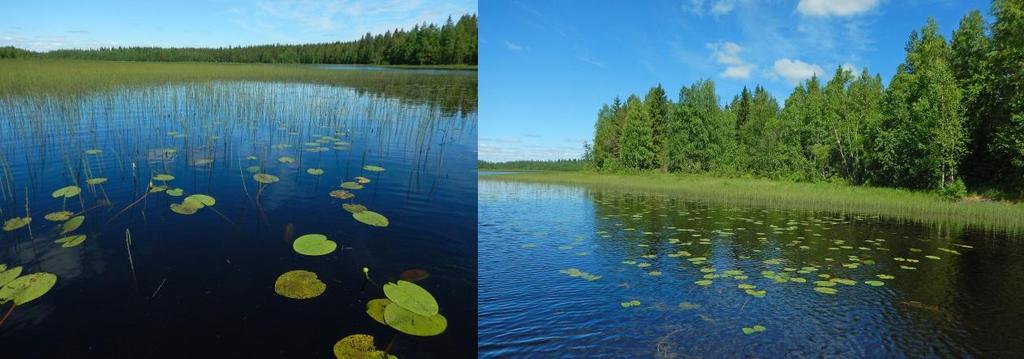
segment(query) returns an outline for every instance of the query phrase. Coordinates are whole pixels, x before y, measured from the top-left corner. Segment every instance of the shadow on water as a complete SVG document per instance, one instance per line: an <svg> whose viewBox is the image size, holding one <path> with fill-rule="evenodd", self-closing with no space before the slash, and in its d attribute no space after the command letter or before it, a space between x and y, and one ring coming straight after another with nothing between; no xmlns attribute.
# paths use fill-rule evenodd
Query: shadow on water
<svg viewBox="0 0 1024 359"><path fill-rule="evenodd" d="M1013 235L956 228L899 223L882 218L787 210L747 208L692 201L669 195L627 193L574 186L480 180L480 257L501 259L480 262L480 356L556 355L566 357L779 357L784 356L917 357L1013 356L1022 352L1020 319L1024 319L1024 246Z"/></svg>
<svg viewBox="0 0 1024 359"><path fill-rule="evenodd" d="M353 88L304 83L218 81L103 90L84 96L5 98L0 113L0 218L31 215L30 227L0 234L0 263L23 266L26 272L56 273L58 283L48 294L14 311L0 329L5 357L332 357L332 346L347 334L373 334L377 346L403 358L444 357L454 349L471 353L476 349L476 106L461 106L467 99L438 102L377 95ZM430 274L418 283L434 295L449 323L446 332L432 338L400 335L366 315L366 301L384 296L379 286L363 287L365 266L376 284L396 281L405 270L416 269ZM297 268L315 272L328 287L322 296L306 300L289 299L274 293L277 276ZM66 249L55 243L62 224L44 219L44 215L64 209L86 217L78 232L87 236L83 244ZM298 255L291 246L296 236L319 232L339 244L334 253L315 257ZM359 223L340 204L361 204L388 217L390 226L382 228ZM216 204L183 216L169 208L193 193L214 196ZM332 198L329 194L358 175L370 180L349 199ZM64 202L50 193L68 185L80 186L81 194ZM279 177L278 182L261 186L253 177L260 173ZM365 165L383 166L384 172L366 171ZM322 176L307 174L310 168L323 170ZM160 174L171 174L172 180L153 179ZM93 185L86 181L101 178L107 181Z"/></svg>

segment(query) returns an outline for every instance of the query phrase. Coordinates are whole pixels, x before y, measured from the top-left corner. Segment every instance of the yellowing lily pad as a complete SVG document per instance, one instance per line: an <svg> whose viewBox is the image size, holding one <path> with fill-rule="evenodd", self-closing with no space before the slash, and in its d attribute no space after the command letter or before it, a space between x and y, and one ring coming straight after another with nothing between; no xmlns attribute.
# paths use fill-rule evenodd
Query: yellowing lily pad
<svg viewBox="0 0 1024 359"><path fill-rule="evenodd" d="M283 156L278 158L278 161L283 164L290 164L295 162L295 159L291 157L285 156Z"/></svg>
<svg viewBox="0 0 1024 359"><path fill-rule="evenodd" d="M336 342L333 348L333 351L337 359L397 359L397 357L376 349L374 345L374 337L364 334L352 334Z"/></svg>
<svg viewBox="0 0 1024 359"><path fill-rule="evenodd" d="M53 192L52 195L53 198L58 198L62 197L67 198L72 198L76 196L81 193L81 188L73 185L71 186L64 187Z"/></svg>
<svg viewBox="0 0 1024 359"><path fill-rule="evenodd" d="M98 185L106 182L108 178L104 178L100 177L98 178L90 178L86 180L86 183L90 185Z"/></svg>
<svg viewBox="0 0 1024 359"><path fill-rule="evenodd" d="M65 222L62 226L61 234L65 234L73 231L77 229L84 223L85 217L83 216L77 216L72 218Z"/></svg>
<svg viewBox="0 0 1024 359"><path fill-rule="evenodd" d="M258 182L262 184L270 184L275 183L279 181L279 178L275 176L268 174L262 173L258 173L253 176L254 179Z"/></svg>
<svg viewBox="0 0 1024 359"><path fill-rule="evenodd" d="M317 275L313 272L302 270L294 270L285 273L279 276L275 283L275 292L282 296L293 299L308 299L320 296L326 290L326 284L318 279Z"/></svg>
<svg viewBox="0 0 1024 359"><path fill-rule="evenodd" d="M360 184L355 182L348 181L346 182L342 182L340 186L345 189L355 190L364 188L365 187Z"/></svg>
<svg viewBox="0 0 1024 359"><path fill-rule="evenodd" d="M306 170L307 174L313 175L314 176L318 176L323 175L324 172L323 169L315 168L310 168Z"/></svg>
<svg viewBox="0 0 1024 359"><path fill-rule="evenodd" d="M343 199L349 199L354 197L356 196L352 193L346 190L333 190L335 191L331 191L329 195L334 198Z"/></svg>
<svg viewBox="0 0 1024 359"><path fill-rule="evenodd" d="M72 212L68 211L60 211L58 212L54 212L46 215L44 218L50 221L55 222L60 222L68 220L73 214Z"/></svg>
<svg viewBox="0 0 1024 359"><path fill-rule="evenodd" d="M388 283L383 286L383 290L387 298L399 306L403 307L414 313L426 316L430 316L438 313L438 304L435 299L429 292L418 285L407 281L400 280L395 283Z"/></svg>
<svg viewBox="0 0 1024 359"><path fill-rule="evenodd" d="M13 231L24 227L31 223L31 217L16 217L7 220L4 224L3 229L6 231Z"/></svg>
<svg viewBox="0 0 1024 359"><path fill-rule="evenodd" d="M13 300L16 305L23 305L45 294L52 288L55 283L57 278L55 274L44 272L39 272L20 277L8 283L0 289L0 304Z"/></svg>
<svg viewBox="0 0 1024 359"><path fill-rule="evenodd" d="M384 316L384 311L386 307L392 303L389 299L383 298L374 299L367 302L367 314L376 321L382 324L387 325Z"/></svg>
<svg viewBox="0 0 1024 359"><path fill-rule="evenodd" d="M194 194L187 197L186 196L186 200L193 200L201 204L200 208L207 206L213 206L216 204L216 200L212 197L208 195L200 194Z"/></svg>
<svg viewBox="0 0 1024 359"><path fill-rule="evenodd" d="M837 293L837 291L835 288L819 286L817 286L813 289L817 292L825 294L833 295Z"/></svg>
<svg viewBox="0 0 1024 359"><path fill-rule="evenodd" d="M178 197L182 196L184 192L183 189L179 188L175 188L173 189L169 189L165 191L166 194L171 196Z"/></svg>
<svg viewBox="0 0 1024 359"><path fill-rule="evenodd" d="M53 242L61 244L63 248L69 248L77 246L83 243L86 239L86 235L79 234L61 238Z"/></svg>
<svg viewBox="0 0 1024 359"><path fill-rule="evenodd" d="M199 209L203 207L203 204L193 199L185 198L182 203L172 203L170 206L171 211L179 214L186 215L191 215L196 213Z"/></svg>
<svg viewBox="0 0 1024 359"><path fill-rule="evenodd" d="M371 182L372 181L368 178L363 176L358 176L354 178L354 181L358 183L359 184L367 184Z"/></svg>
<svg viewBox="0 0 1024 359"><path fill-rule="evenodd" d="M385 307L384 314L385 322L391 327L403 333L416 336L433 336L443 333L447 327L447 319L442 315L436 313L432 315L422 315L414 312L396 303L393 303Z"/></svg>
<svg viewBox="0 0 1024 359"><path fill-rule="evenodd" d="M352 204L344 203L346 204L342 204L343 209L353 214L369 210L364 205L358 204Z"/></svg>
<svg viewBox="0 0 1024 359"><path fill-rule="evenodd" d="M352 214L353 218L360 222L373 226L380 227L387 227L389 223L388 219L384 216L376 212L368 210L357 212Z"/></svg>
<svg viewBox="0 0 1024 359"><path fill-rule="evenodd" d="M337 243L327 239L327 237L321 234L308 234L298 237L293 243L293 248L297 253L309 256L316 256L325 255L333 252L337 247Z"/></svg>
<svg viewBox="0 0 1024 359"><path fill-rule="evenodd" d="M362 168L367 171L374 172L381 172L386 170L382 167L374 165L366 165L362 167Z"/></svg>
<svg viewBox="0 0 1024 359"><path fill-rule="evenodd" d="M153 179L158 181L162 181L164 182L173 180L175 177L171 175L167 174L159 174L155 176L154 175Z"/></svg>

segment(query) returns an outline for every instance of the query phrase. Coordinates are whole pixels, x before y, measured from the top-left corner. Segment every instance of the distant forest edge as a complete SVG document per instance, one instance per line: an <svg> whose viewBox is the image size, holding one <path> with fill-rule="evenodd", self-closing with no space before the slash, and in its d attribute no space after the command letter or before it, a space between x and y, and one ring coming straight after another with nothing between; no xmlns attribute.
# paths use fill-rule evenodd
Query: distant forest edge
<svg viewBox="0 0 1024 359"><path fill-rule="evenodd" d="M335 64L408 65L477 65L478 38L477 15L466 14L454 22L451 17L442 25L424 23L409 30L399 29L375 35L368 33L358 40L353 41L294 45L264 45L212 48L116 47L112 48L59 50L44 52L35 52L12 47L0 47L0 58L32 58L131 61L194 62L277 63Z"/></svg>
<svg viewBox="0 0 1024 359"><path fill-rule="evenodd" d="M586 161L582 159L559 159L561 160L539 161L532 161L528 160L503 162L493 162L478 160L478 169L486 171L534 170L541 171L578 171L587 169L590 164Z"/></svg>

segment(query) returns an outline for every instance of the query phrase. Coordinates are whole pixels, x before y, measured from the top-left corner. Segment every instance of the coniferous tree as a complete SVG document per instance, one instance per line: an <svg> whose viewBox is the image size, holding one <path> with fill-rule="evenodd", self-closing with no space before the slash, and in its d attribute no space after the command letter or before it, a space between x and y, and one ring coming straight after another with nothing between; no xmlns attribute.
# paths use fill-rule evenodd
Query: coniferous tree
<svg viewBox="0 0 1024 359"><path fill-rule="evenodd" d="M649 116L645 115L644 105L637 96L633 95L627 99L624 109L624 123L620 140L620 161L624 167L636 169L649 169L654 168L656 155L653 144L653 127Z"/></svg>
<svg viewBox="0 0 1024 359"><path fill-rule="evenodd" d="M648 118L648 122L652 125L653 137L652 146L655 154L654 163L654 168L662 168L667 165L667 159L668 153L666 145L667 129L668 118L670 113L670 104L664 90L660 84L650 89L644 99L644 113Z"/></svg>

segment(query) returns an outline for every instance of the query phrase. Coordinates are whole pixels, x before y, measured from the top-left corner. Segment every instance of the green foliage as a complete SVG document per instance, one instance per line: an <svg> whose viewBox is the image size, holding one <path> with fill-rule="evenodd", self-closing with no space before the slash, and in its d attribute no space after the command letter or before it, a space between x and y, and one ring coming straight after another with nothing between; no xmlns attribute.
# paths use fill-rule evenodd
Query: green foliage
<svg viewBox="0 0 1024 359"><path fill-rule="evenodd" d="M667 124L669 120L670 110L670 103L663 89L660 84L658 86L651 88L645 97L643 103L645 122L651 125L652 131L652 150L655 154L653 168L661 168L667 165L668 161L668 153L666 145L667 133Z"/></svg>
<svg viewBox="0 0 1024 359"><path fill-rule="evenodd" d="M657 153L654 144L654 135L653 124L650 117L645 114L643 103L635 96L631 96L627 101L625 107L625 120L620 141L620 159L623 165L630 168L645 169L653 169L657 164Z"/></svg>
<svg viewBox="0 0 1024 359"><path fill-rule="evenodd" d="M585 169L589 166L585 160L575 159L558 159L560 160L540 161L520 161L498 162L478 161L478 166L479 170L498 171L523 170L552 171L576 171Z"/></svg>
<svg viewBox="0 0 1024 359"><path fill-rule="evenodd" d="M674 110L668 128L668 167L670 171L691 172L711 171L724 166L723 162L729 161L724 155L730 152L734 139L732 118L720 109L713 81L708 80L700 80L689 87L683 87L680 92L679 101Z"/></svg>
<svg viewBox="0 0 1024 359"><path fill-rule="evenodd" d="M992 130L989 151L999 165L994 173L1001 182L1002 186L1019 195L1024 193L1024 2L1012 0L994 0L992 6L992 11L995 21L992 25L991 69L995 75L992 81L995 103L991 112L988 116Z"/></svg>

